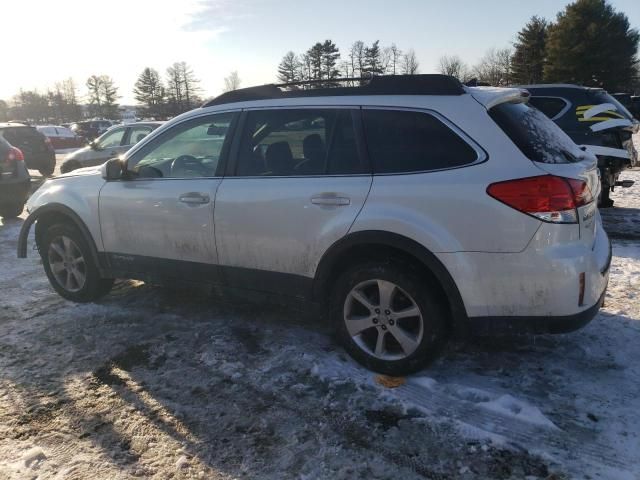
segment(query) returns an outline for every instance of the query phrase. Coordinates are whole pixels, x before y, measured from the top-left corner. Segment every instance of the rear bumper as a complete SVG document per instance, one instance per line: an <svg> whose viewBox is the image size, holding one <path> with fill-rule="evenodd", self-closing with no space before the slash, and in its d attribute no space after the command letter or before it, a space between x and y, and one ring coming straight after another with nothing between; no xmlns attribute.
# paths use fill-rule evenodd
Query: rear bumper
<svg viewBox="0 0 640 480"><path fill-rule="evenodd" d="M495 253L465 252L438 255L451 274L458 287L467 312L469 330L477 332L504 332L559 333L574 330L581 327L594 317L601 305L608 283L611 258L611 245L597 214L595 236L591 245L579 240L578 227L543 225L525 251L517 253Z"/></svg>
<svg viewBox="0 0 640 480"><path fill-rule="evenodd" d="M606 293L606 287L597 302L593 305L585 310L572 315L558 316L550 316L540 317L536 316L492 317L477 317L469 318L469 332L473 335L506 334L556 334L572 332L581 328L587 324L596 316L604 301Z"/></svg>

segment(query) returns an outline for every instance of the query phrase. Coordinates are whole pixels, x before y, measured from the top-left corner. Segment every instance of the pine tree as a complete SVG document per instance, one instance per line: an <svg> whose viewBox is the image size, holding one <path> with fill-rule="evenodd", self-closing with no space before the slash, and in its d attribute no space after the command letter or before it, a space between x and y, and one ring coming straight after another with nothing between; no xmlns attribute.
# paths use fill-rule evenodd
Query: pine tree
<svg viewBox="0 0 640 480"><path fill-rule="evenodd" d="M164 88L158 72L152 68L146 67L136 81L133 92L136 100L139 104L143 105L145 114L151 116L161 116L164 102Z"/></svg>
<svg viewBox="0 0 640 480"><path fill-rule="evenodd" d="M309 61L310 67L310 76L309 80L317 81L318 80L322 80L323 76L323 44L317 41L307 52L307 56ZM323 85L315 84L314 87L315 88L321 87Z"/></svg>
<svg viewBox="0 0 640 480"><path fill-rule="evenodd" d="M340 56L339 48L330 40L326 40L322 45L322 78L323 78L329 81L326 85L333 85L331 81L338 77L340 73L337 67L337 63Z"/></svg>
<svg viewBox="0 0 640 480"><path fill-rule="evenodd" d="M541 83L543 79L543 74L548 23L545 19L535 16L534 15L521 31L517 35L517 40L514 46L515 50L512 59L512 79L514 84L532 84Z"/></svg>
<svg viewBox="0 0 640 480"><path fill-rule="evenodd" d="M110 76L104 75L101 76L100 91L103 100L102 105L103 109L102 110L101 115L107 118L116 118L118 115L118 108L117 99L119 98L118 89L115 85L113 80Z"/></svg>
<svg viewBox="0 0 640 480"><path fill-rule="evenodd" d="M381 75L385 72L382 66L381 51L379 45L379 40L376 40L370 47L366 47L364 51L364 68L362 74L362 76L368 77L371 76Z"/></svg>
<svg viewBox="0 0 640 480"><path fill-rule="evenodd" d="M637 54L640 35L636 29L630 28L628 19L624 13L618 12L604 0L578 0L566 7L565 11L559 13L555 24L550 27L546 45L547 59L544 70L545 81L554 82L564 82L603 87L612 91L624 89L633 82L634 68L638 61Z"/></svg>

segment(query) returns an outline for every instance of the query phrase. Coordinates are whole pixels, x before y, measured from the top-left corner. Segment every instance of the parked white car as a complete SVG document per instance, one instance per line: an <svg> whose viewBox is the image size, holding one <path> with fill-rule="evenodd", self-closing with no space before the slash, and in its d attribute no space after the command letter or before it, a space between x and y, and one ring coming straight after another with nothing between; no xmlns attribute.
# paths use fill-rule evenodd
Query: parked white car
<svg viewBox="0 0 640 480"><path fill-rule="evenodd" d="M390 374L402 374L422 368L452 332L501 331L565 332L582 326L596 315L607 287L611 250L595 203L600 187L594 155L580 150L550 119L527 105L528 93L518 89L466 88L450 76L424 75L374 78L366 87L282 91L273 85L229 92L161 126L119 159L110 160L100 168L85 169L47 181L28 201L29 215L20 234L18 256L26 256L28 231L36 222L36 240L50 284L62 297L79 302L93 301L110 291L114 277L161 281L188 280L259 291L315 302L325 309L347 351L368 368Z"/></svg>

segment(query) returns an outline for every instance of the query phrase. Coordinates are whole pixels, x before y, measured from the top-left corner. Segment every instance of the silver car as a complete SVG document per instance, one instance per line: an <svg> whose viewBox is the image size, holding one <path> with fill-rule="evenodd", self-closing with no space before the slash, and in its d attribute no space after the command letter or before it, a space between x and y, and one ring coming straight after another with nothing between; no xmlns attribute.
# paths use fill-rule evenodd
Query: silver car
<svg viewBox="0 0 640 480"><path fill-rule="evenodd" d="M156 121L149 121L147 122L137 122L113 127L86 146L68 155L61 166L61 173L67 173L80 168L89 167L99 165L111 158L117 157L123 154L157 128L164 122Z"/></svg>
<svg viewBox="0 0 640 480"><path fill-rule="evenodd" d="M116 277L175 283L178 279L262 292L318 304L335 327L339 340L354 358L373 370L395 375L417 370L436 355L450 333L473 331L566 332L584 325L597 314L607 288L611 251L595 202L601 188L594 154L580 150L551 120L527 104L528 93L519 89L464 87L451 76L374 77L366 87L282 91L273 85L229 92L159 128L120 159L111 159L99 169L87 169L47 181L30 199L19 241L19 256L26 256L29 229L36 220L35 237L45 270L54 289L65 298L81 302L94 301L109 291Z"/></svg>

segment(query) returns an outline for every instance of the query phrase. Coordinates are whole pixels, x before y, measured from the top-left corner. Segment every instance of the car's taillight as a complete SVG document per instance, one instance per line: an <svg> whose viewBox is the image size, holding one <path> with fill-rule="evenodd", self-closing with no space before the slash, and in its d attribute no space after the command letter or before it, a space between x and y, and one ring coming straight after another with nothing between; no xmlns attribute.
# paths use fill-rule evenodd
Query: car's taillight
<svg viewBox="0 0 640 480"><path fill-rule="evenodd" d="M11 161L24 161L24 157L23 152L19 149L15 147L11 147L8 154L8 159Z"/></svg>
<svg viewBox="0 0 640 480"><path fill-rule="evenodd" d="M50 139L48 137L44 137L44 139L45 143L50 150L54 150L54 148L52 144Z"/></svg>
<svg viewBox="0 0 640 480"><path fill-rule="evenodd" d="M519 211L533 216L545 222L560 223L578 223L577 208L593 201L593 197L586 183L580 180L560 177L549 175L539 176L505 181L492 184L487 188L487 193L492 197Z"/></svg>

